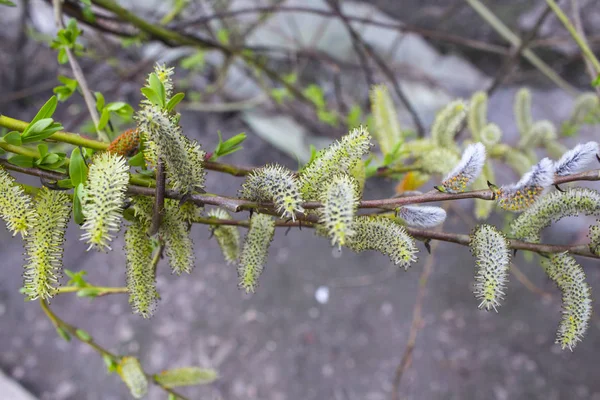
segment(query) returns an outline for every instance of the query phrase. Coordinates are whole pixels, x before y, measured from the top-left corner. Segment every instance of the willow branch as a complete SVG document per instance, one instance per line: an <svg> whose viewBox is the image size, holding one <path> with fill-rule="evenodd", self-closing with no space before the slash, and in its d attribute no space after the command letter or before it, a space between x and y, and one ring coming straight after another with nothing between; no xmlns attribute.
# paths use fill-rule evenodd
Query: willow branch
<svg viewBox="0 0 600 400"><path fill-rule="evenodd" d="M97 133L100 139L108 143L110 140L104 131L98 128L99 124L99 116L96 107L96 103L89 88L87 81L79 64L73 53L72 49L65 45L64 49L65 51L75 78L79 84L87 107L94 124ZM59 29L65 29L62 13L62 6L63 0L53 0L54 15L56 24Z"/></svg>
<svg viewBox="0 0 600 400"><path fill-rule="evenodd" d="M66 322L56 315L50 308L48 304L45 300L40 300L40 306L44 312L56 329L61 329L77 339L83 343L88 345L101 355L116 361L120 359L120 357L101 346L90 337L89 339L84 339L78 334L79 328L76 327ZM144 373L150 381L157 385L163 390L181 400L188 400L186 397L171 389L164 386L153 377L155 376L144 371Z"/></svg>
<svg viewBox="0 0 600 400"><path fill-rule="evenodd" d="M106 150L110 144L85 137L75 133L60 131L50 136L48 140L65 143L101 151ZM204 164L205 169L226 173L235 176L245 176L254 169L250 167L239 166L210 161L206 161ZM27 128L28 122L12 118L4 115L0 115L0 126L12 130L22 132ZM0 142L0 146L6 150L17 154L21 154L16 146L12 146L5 143ZM29 155L35 158L39 157L38 153L33 151Z"/></svg>
<svg viewBox="0 0 600 400"><path fill-rule="evenodd" d="M442 193L435 191L417 195L395 198L372 200L364 200L359 203L359 208L368 209L375 208L387 210L396 208L403 205L476 198L487 200L494 200L494 193L490 190L478 190L461 193ZM218 206L233 212L239 212L245 210L256 210L273 215L279 215L272 203L259 203L237 198L206 193L204 194L194 194L185 198L200 206L209 205ZM558 253L568 251L577 255L593 258L600 258L592 253L586 245L575 246L567 245L547 245L511 240L511 248L532 251L542 254L547 253ZM468 246L470 239L468 235L440 232L407 227L407 231L416 238L440 240ZM18 167L0 159L0 164L7 169L52 180L64 179L68 176L57 172L40 170L36 168ZM592 170L573 175L555 178L554 184L560 184L578 181L600 181L600 170ZM298 222L278 222L276 226L295 227L305 226L309 227L318 222L318 217L313 214L298 215ZM232 220L216 220L212 218L196 218L194 222L201 223L246 226L248 222ZM128 193L153 197L156 193L154 188L138 186L130 184L128 188ZM165 197L180 200L185 197L178 192L171 190L165 190ZM304 202L303 209L316 209L322 207L321 202Z"/></svg>

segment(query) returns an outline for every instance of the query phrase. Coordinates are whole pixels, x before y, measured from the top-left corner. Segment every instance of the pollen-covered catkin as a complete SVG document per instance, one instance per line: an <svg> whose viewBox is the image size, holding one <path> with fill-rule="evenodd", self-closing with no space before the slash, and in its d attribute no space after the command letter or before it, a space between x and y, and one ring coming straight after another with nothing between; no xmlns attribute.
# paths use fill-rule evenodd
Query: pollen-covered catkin
<svg viewBox="0 0 600 400"><path fill-rule="evenodd" d="M320 210L320 223L326 227L332 246L337 245L341 247L346 243L347 239L354 235L354 219L359 200L358 193L359 190L357 182L351 177L347 175L335 175L327 185L320 199L323 205Z"/></svg>
<svg viewBox="0 0 600 400"><path fill-rule="evenodd" d="M563 155L554 165L554 173L558 176L565 176L575 174L584 171L587 166L593 161L595 160L599 149L597 142L590 141L584 144L579 144L572 149L563 154Z"/></svg>
<svg viewBox="0 0 600 400"><path fill-rule="evenodd" d="M348 173L362 158L369 150L371 146L371 137L368 131L362 126L351 131L346 135L326 148L318 152L315 158L310 162L298 173L298 177L300 185L300 191L305 201L314 200L318 200L326 184L333 175L342 173Z"/></svg>
<svg viewBox="0 0 600 400"><path fill-rule="evenodd" d="M27 297L32 300L39 298L47 300L55 294L59 285L59 280L62 275L64 238L71 211L71 201L66 193L59 191L52 191L43 186L36 196L34 217L29 236L25 236L26 263L24 267L24 292Z"/></svg>
<svg viewBox="0 0 600 400"><path fill-rule="evenodd" d="M129 180L128 167L125 159L120 155L104 152L94 158L94 163L90 166L87 180L83 194L82 207L82 213L84 217L84 223L82 228L85 232L81 235L81 240L85 240L89 245L88 250L95 248L100 250L111 249L110 244L113 238L114 233L119 231L121 224L122 213L125 202L125 194Z"/></svg>
<svg viewBox="0 0 600 400"><path fill-rule="evenodd" d="M562 293L562 318L557 332L556 343L560 344L562 349L568 348L572 351L578 342L582 340L587 330L592 313L592 304L590 288L586 281L585 273L582 268L575 260L575 259L566 252L552 255L547 259L542 259L542 265L551 279L555 281Z"/></svg>
<svg viewBox="0 0 600 400"><path fill-rule="evenodd" d="M15 180L0 166L0 201L0 216L5 222L8 229L14 235L19 234L23 237L27 236L32 225L35 214L31 202L31 198L25 193L21 187L15 184Z"/></svg>
<svg viewBox="0 0 600 400"><path fill-rule="evenodd" d="M298 184L292 172L286 168L280 165L272 164L253 170L247 177L240 192L240 196L248 200L260 202L273 202L278 212L282 218L290 218L295 221L296 213L305 211L301 205L303 201L298 188Z"/></svg>
<svg viewBox="0 0 600 400"><path fill-rule="evenodd" d="M412 226L426 228L437 226L445 221L447 213L443 208L432 206L420 206L406 205L408 206L403 206L397 209L398 216L404 220L407 225Z"/></svg>
<svg viewBox="0 0 600 400"><path fill-rule="evenodd" d="M588 215L600 215L600 193L592 189L577 187L568 189L564 192L556 191L543 196L514 220L511 225L512 234L516 238L530 242L539 242L542 229L559 220L564 217L577 215L581 213Z"/></svg>
<svg viewBox="0 0 600 400"><path fill-rule="evenodd" d="M129 296L129 302L134 313L139 314L145 318L151 317L154 313L159 297L156 287L156 282L152 259L153 248L151 240L147 234L148 224L136 220L133 224L129 226L125 234L126 269L127 285Z"/></svg>
<svg viewBox="0 0 600 400"><path fill-rule="evenodd" d="M473 182L480 174L485 163L486 155L485 146L481 143L468 145L463 154L461 160L447 176L443 179L441 186L435 187L442 192L455 193L463 192L469 184Z"/></svg>
<svg viewBox="0 0 600 400"><path fill-rule="evenodd" d="M171 199L166 199L165 204L163 220L159 233L164 238L165 244L165 253L169 259L172 272L178 275L182 273L190 273L194 267L195 263L195 257L193 245L187 223L184 219L179 209L179 202Z"/></svg>
<svg viewBox="0 0 600 400"><path fill-rule="evenodd" d="M497 307L500 306L505 294L504 292L508 278L508 273L511 259L509 244L504 234L493 226L484 224L477 227L471 236L470 247L473 256L476 257L476 267L474 293L477 300L480 301L479 308L484 308L488 311L494 309L497 313Z"/></svg>
<svg viewBox="0 0 600 400"><path fill-rule="evenodd" d="M238 266L239 287L249 293L254 293L258 285L258 280L263 270L267 260L268 251L275 232L275 221L271 215L255 213L251 216L250 226L244 242Z"/></svg>
<svg viewBox="0 0 600 400"><path fill-rule="evenodd" d="M348 240L347 246L354 251L359 252L367 250L376 250L389 257L392 262L397 265L406 269L416 260L417 249L414 240L400 224L387 217L379 216L357 216L355 220L354 228L355 232L354 236Z"/></svg>
<svg viewBox="0 0 600 400"><path fill-rule="evenodd" d="M238 228L234 226L219 225L215 224L209 226L220 247L223 255L227 263L231 264L235 263L239 257L240 245L240 236ZM213 218L226 220L231 218L230 214L221 208L215 208L208 211L208 216Z"/></svg>
<svg viewBox="0 0 600 400"><path fill-rule="evenodd" d="M524 210L530 207L545 191L553 182L554 176L553 162L549 158L545 158L532 167L530 171L523 175L520 181L513 185L506 185L499 188L495 187L491 187L495 194L499 206L503 209L514 212Z"/></svg>

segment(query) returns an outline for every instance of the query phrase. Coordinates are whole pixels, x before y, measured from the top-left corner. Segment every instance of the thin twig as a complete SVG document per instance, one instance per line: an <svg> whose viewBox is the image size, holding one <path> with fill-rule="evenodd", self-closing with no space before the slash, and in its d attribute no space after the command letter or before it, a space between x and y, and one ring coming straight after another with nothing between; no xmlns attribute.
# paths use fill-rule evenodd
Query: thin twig
<svg viewBox="0 0 600 400"><path fill-rule="evenodd" d="M79 333L80 329L66 322L56 315L50 308L46 300L40 299L40 306L48 318L57 329L61 329L72 337L76 338L81 342L89 346L103 356L105 356L116 362L121 358L121 357L111 352L95 342L93 338L85 339ZM155 376L144 371L145 374L149 380L171 395L180 400L187 400L189 399L176 391L163 385L153 377Z"/></svg>
<svg viewBox="0 0 600 400"><path fill-rule="evenodd" d="M422 323L422 306L426 291L425 289L435 261L435 256L433 253L438 244L437 242L431 245L431 249L432 253L427 260L420 275L418 289L413 312L409 335L401 360L396 369L393 380L391 398L393 400L399 400L399 390L403 375L409 367L412 360L412 354L415 348L417 335Z"/></svg>
<svg viewBox="0 0 600 400"><path fill-rule="evenodd" d="M490 95L502 84L504 79L510 71L515 61L518 60L524 50L528 47L532 40L534 40L539 30L548 16L551 12L551 8L547 6L537 20L532 28L528 33L521 41L519 45L509 54L496 74L493 81L487 90L488 95Z"/></svg>
<svg viewBox="0 0 600 400"><path fill-rule="evenodd" d="M87 107L94 124L97 134L102 141L109 142L110 140L103 130L99 129L99 116L96 107L96 103L89 88L87 81L79 64L71 49L66 45L64 49L67 55L74 76L78 83L84 98ZM62 18L62 6L63 0L53 0L53 2L55 21L58 29L66 29Z"/></svg>

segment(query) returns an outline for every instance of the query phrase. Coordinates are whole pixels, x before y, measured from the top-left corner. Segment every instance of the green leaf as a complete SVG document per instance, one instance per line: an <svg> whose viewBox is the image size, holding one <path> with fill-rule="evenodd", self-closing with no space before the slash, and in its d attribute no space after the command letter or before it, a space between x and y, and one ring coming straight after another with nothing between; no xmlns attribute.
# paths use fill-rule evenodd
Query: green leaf
<svg viewBox="0 0 600 400"><path fill-rule="evenodd" d="M142 151L140 151L128 160L129 165L136 167L142 167L146 164L145 163L144 155Z"/></svg>
<svg viewBox="0 0 600 400"><path fill-rule="evenodd" d="M14 131L12 131L8 133L1 139L5 142L12 145L19 146L22 144L22 140L20 132Z"/></svg>
<svg viewBox="0 0 600 400"><path fill-rule="evenodd" d="M142 87L141 90L142 94L154 105L162 107L160 98L158 94L152 89L147 87Z"/></svg>
<svg viewBox="0 0 600 400"><path fill-rule="evenodd" d="M98 123L98 130L103 130L106 126L109 120L110 116L110 111L106 108L105 107L102 111L100 119Z"/></svg>
<svg viewBox="0 0 600 400"><path fill-rule="evenodd" d="M58 103L56 96L52 96L40 109L36 115L31 121L29 125L31 125L40 120L47 118L51 118L55 111Z"/></svg>
<svg viewBox="0 0 600 400"><path fill-rule="evenodd" d="M72 185L71 179L63 179L57 181L57 186L64 189L69 189L73 188L73 183Z"/></svg>
<svg viewBox="0 0 600 400"><path fill-rule="evenodd" d="M167 112L171 112L175 107L178 104L182 101L186 94L182 93L177 93L170 99L166 106Z"/></svg>
<svg viewBox="0 0 600 400"><path fill-rule="evenodd" d="M77 329L76 332L75 331L77 337L81 340L85 342L87 342L91 341L92 338L89 333L81 329Z"/></svg>
<svg viewBox="0 0 600 400"><path fill-rule="evenodd" d="M107 369L107 373L111 374L112 373L116 371L118 365L114 358L106 354L103 354L103 360Z"/></svg>
<svg viewBox="0 0 600 400"><path fill-rule="evenodd" d="M227 29L223 28L221 28L217 33L217 39L220 43L225 45L229 45L230 41L229 35L229 31Z"/></svg>
<svg viewBox="0 0 600 400"><path fill-rule="evenodd" d="M48 153L48 146L44 143L40 143L37 147L41 158L45 157Z"/></svg>
<svg viewBox="0 0 600 400"><path fill-rule="evenodd" d="M75 186L73 198L73 215L75 223L79 225L83 224L85 219L82 210L81 199L84 187L83 183L78 184L80 185Z"/></svg>
<svg viewBox="0 0 600 400"><path fill-rule="evenodd" d="M315 84L311 84L303 90L303 94L319 109L325 108L326 104L324 93L321 87Z"/></svg>
<svg viewBox="0 0 600 400"><path fill-rule="evenodd" d="M107 105L106 108L107 109L112 112L125 119L130 119L134 112L133 107L132 107L128 104L124 102L112 102Z"/></svg>
<svg viewBox="0 0 600 400"><path fill-rule="evenodd" d="M357 127L361 125L362 117L362 110L359 104L354 104L349 111L347 116L346 119L346 123L349 129L357 128Z"/></svg>
<svg viewBox="0 0 600 400"><path fill-rule="evenodd" d="M7 0L0 0L0 5L3 5L11 7L16 7L16 4L11 1Z"/></svg>
<svg viewBox="0 0 600 400"><path fill-rule="evenodd" d="M596 77L591 83L592 86L595 87L599 87L600 85L600 72Z"/></svg>
<svg viewBox="0 0 600 400"><path fill-rule="evenodd" d="M205 63L205 56L203 51L197 51L197 52L189 56L182 59L180 63L181 68L188 70L192 70L199 71L204 67Z"/></svg>
<svg viewBox="0 0 600 400"><path fill-rule="evenodd" d="M48 154L42 158L38 159L35 163L40 166L43 165L49 165L57 163L60 159L59 155L55 153L50 153Z"/></svg>
<svg viewBox="0 0 600 400"><path fill-rule="evenodd" d="M97 111L101 112L103 110L105 103L105 99L102 93L100 92L94 92L94 94L96 98L96 107Z"/></svg>
<svg viewBox="0 0 600 400"><path fill-rule="evenodd" d="M183 386L202 385L210 383L214 381L218 378L218 374L216 370L212 369L207 369L196 367L186 367L182 368L177 368L165 371L154 375L155 380L162 386L169 388L179 387Z"/></svg>
<svg viewBox="0 0 600 400"><path fill-rule="evenodd" d="M240 133L229 139L223 142L220 130L218 133L219 138L219 142L213 154L214 159L230 154L242 149L240 145L247 137L245 133Z"/></svg>
<svg viewBox="0 0 600 400"><path fill-rule="evenodd" d="M67 331L65 331L62 327L58 326L60 327L56 327L56 331L59 336L63 339L68 342L70 342L71 338Z"/></svg>
<svg viewBox="0 0 600 400"><path fill-rule="evenodd" d="M155 104L161 107L165 107L166 97L165 90L164 86L162 82L155 73L151 73L148 79L149 87L157 94L159 102Z"/></svg>
<svg viewBox="0 0 600 400"><path fill-rule="evenodd" d="M88 285L84 277L87 273L85 270L83 270L76 272L70 271L72 270L65 269L65 273L70 279L67 284L79 287L84 287Z"/></svg>
<svg viewBox="0 0 600 400"><path fill-rule="evenodd" d="M8 159L8 162L14 165L21 167L32 168L34 165L34 159L35 158L22 155L14 155Z"/></svg>
<svg viewBox="0 0 600 400"><path fill-rule="evenodd" d="M35 134L43 131L47 128L53 123L53 119L51 118L43 118L29 124L22 134L23 138L24 138L32 134Z"/></svg>
<svg viewBox="0 0 600 400"><path fill-rule="evenodd" d="M77 186L86 182L87 178L87 166L79 148L74 148L71 154L69 166L69 175L73 186Z"/></svg>
<svg viewBox="0 0 600 400"><path fill-rule="evenodd" d="M28 143L41 141L46 139L53 135L56 132L65 128L59 123L53 122L50 126L43 130L38 132L30 131L26 135L24 134L21 135L23 144Z"/></svg>
<svg viewBox="0 0 600 400"><path fill-rule="evenodd" d="M59 64L66 64L68 61L68 56L66 51L64 48L60 48L57 55L57 60Z"/></svg>

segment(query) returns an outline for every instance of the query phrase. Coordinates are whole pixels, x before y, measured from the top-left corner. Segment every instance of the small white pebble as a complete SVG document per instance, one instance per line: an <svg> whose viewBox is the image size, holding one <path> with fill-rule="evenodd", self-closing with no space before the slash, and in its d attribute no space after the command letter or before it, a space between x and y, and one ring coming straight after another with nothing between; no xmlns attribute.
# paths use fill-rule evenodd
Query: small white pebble
<svg viewBox="0 0 600 400"><path fill-rule="evenodd" d="M328 303L329 297L329 288L326 286L319 286L315 292L315 298L320 304L324 304Z"/></svg>

